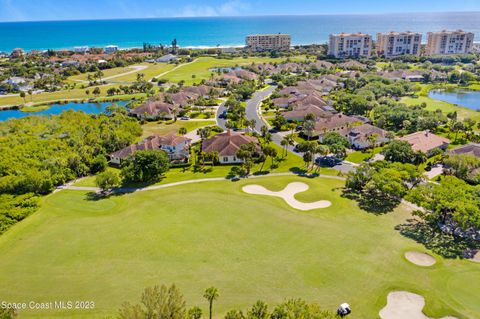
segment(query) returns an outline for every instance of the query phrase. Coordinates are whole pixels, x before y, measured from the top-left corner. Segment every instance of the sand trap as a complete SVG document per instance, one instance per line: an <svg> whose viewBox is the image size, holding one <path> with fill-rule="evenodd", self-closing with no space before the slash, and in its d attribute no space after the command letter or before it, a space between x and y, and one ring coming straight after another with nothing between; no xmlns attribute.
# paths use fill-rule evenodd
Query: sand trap
<svg viewBox="0 0 480 319"><path fill-rule="evenodd" d="M425 253L410 251L411 252L406 252L405 255L406 259L412 263L419 266L424 266L426 267L434 265L436 262L435 258Z"/></svg>
<svg viewBox="0 0 480 319"><path fill-rule="evenodd" d="M289 184L281 191L277 192L271 191L262 186L258 185L248 185L243 187L243 191L250 194L263 195L279 197L283 198L287 204L296 209L303 210L309 210L321 208L325 208L331 206L331 202L324 200L308 203L301 202L295 199L294 195L298 193L306 191L309 187L307 184L299 182L294 182Z"/></svg>
<svg viewBox="0 0 480 319"><path fill-rule="evenodd" d="M425 301L423 297L419 295L412 293L404 291L397 292L392 292L388 294L387 299L387 305L378 313L382 319L431 319L422 312L425 304ZM458 319L455 317L447 316L440 319Z"/></svg>
<svg viewBox="0 0 480 319"><path fill-rule="evenodd" d="M480 252L479 250L471 260L474 262L480 263Z"/></svg>

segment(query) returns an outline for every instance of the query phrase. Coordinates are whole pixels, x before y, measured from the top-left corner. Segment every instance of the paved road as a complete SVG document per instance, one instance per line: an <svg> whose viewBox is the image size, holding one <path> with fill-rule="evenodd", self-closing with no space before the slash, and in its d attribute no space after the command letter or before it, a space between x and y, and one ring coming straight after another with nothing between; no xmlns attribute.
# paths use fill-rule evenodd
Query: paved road
<svg viewBox="0 0 480 319"><path fill-rule="evenodd" d="M246 118L250 120L253 119L256 121L255 131L260 132L262 126L268 126L263 120L259 113L259 107L262 101L270 95L271 95L276 88L276 86L271 86L261 91L254 93L251 99L247 101L246 106Z"/></svg>

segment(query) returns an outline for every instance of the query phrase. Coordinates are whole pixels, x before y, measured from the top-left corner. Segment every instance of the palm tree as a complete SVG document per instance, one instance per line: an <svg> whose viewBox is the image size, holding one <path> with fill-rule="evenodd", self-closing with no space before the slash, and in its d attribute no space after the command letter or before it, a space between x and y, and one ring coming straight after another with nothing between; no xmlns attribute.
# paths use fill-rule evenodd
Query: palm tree
<svg viewBox="0 0 480 319"><path fill-rule="evenodd" d="M321 145L316 145L314 148L314 155L319 154L317 155L323 156L328 155L330 151L328 147L329 146ZM320 167L321 166L317 165L317 171L320 171Z"/></svg>
<svg viewBox="0 0 480 319"><path fill-rule="evenodd" d="M288 154L287 148L290 144L290 146L293 146L295 142L293 138L292 134L289 134L284 136L281 142L281 144L284 148L284 154L281 156L286 157Z"/></svg>
<svg viewBox="0 0 480 319"><path fill-rule="evenodd" d="M213 301L217 299L219 296L218 289L214 287L211 287L206 289L204 295L203 295L205 299L207 299L209 303L209 319L212 319L212 315Z"/></svg>
<svg viewBox="0 0 480 319"><path fill-rule="evenodd" d="M31 102L32 102L32 98L33 92L32 90L28 90L28 93L30 97Z"/></svg>

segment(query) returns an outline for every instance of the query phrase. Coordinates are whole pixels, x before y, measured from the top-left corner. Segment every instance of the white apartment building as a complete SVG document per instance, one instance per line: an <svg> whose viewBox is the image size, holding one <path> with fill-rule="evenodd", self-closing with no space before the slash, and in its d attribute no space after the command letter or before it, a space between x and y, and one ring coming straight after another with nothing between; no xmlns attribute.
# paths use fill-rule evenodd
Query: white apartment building
<svg viewBox="0 0 480 319"><path fill-rule="evenodd" d="M112 54L118 51L118 46L114 45L109 45L104 47L104 52L107 54Z"/></svg>
<svg viewBox="0 0 480 319"><path fill-rule="evenodd" d="M372 45L372 39L371 35L365 34L360 32L358 33L351 33L331 34L329 38L329 43L328 54L337 57L335 58L360 57L370 57L371 53Z"/></svg>
<svg viewBox="0 0 480 319"><path fill-rule="evenodd" d="M85 54L89 51L89 47L87 46L77 46L75 47L74 48L74 52L77 53L81 54Z"/></svg>
<svg viewBox="0 0 480 319"><path fill-rule="evenodd" d="M421 43L422 35L419 33L407 31L405 32L400 32L378 33L377 36L377 44L376 48L378 56L383 56L387 58L394 57L407 54L414 55L420 55Z"/></svg>
<svg viewBox="0 0 480 319"><path fill-rule="evenodd" d="M461 54L470 53L473 48L474 33L468 32L462 30L450 31L444 30L437 32L429 32L425 52L426 55L438 55Z"/></svg>
<svg viewBox="0 0 480 319"><path fill-rule="evenodd" d="M287 34L282 34L264 34L248 35L246 38L246 49L252 51L286 51L290 49L291 43L291 36Z"/></svg>

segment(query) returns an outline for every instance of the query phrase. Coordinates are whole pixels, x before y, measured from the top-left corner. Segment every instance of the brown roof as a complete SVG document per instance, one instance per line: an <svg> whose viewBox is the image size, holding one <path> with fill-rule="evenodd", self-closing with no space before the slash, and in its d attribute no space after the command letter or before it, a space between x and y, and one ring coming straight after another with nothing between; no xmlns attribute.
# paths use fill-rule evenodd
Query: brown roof
<svg viewBox="0 0 480 319"><path fill-rule="evenodd" d="M295 103L295 104L299 106L312 105L319 106L319 107L328 105L328 103L322 98L318 95L314 93L312 94L310 94L303 98L298 99Z"/></svg>
<svg viewBox="0 0 480 319"><path fill-rule="evenodd" d="M140 106L131 110L130 112L131 114L140 115L147 114L151 116L157 116L163 113L168 115L172 115L172 111L177 108L174 105L160 101L152 100L147 101L147 102Z"/></svg>
<svg viewBox="0 0 480 319"><path fill-rule="evenodd" d="M463 145L455 148L449 151L448 153L453 155L457 155L466 154L475 156L480 158L480 144L478 143L468 143L470 144Z"/></svg>
<svg viewBox="0 0 480 319"><path fill-rule="evenodd" d="M243 134L245 133L236 132L229 130L227 132L221 133L203 141L202 146L202 150L205 152L217 152L221 156L235 156L239 149L241 145L252 143L258 144L258 139L254 137ZM258 146L258 151L261 148Z"/></svg>
<svg viewBox="0 0 480 319"><path fill-rule="evenodd" d="M111 156L117 157L123 159L133 154L134 152L142 150L161 150L161 146L175 146L181 143L188 142L190 141L190 139L180 136L173 134L162 136L156 135L150 136L138 143L130 145L118 151L111 154Z"/></svg>
<svg viewBox="0 0 480 319"><path fill-rule="evenodd" d="M346 129L345 128L355 123L359 122L359 120L355 118L342 114L335 114L335 115L328 117L321 118L317 118L315 125L315 132L320 133L320 134L326 131Z"/></svg>
<svg viewBox="0 0 480 319"><path fill-rule="evenodd" d="M330 111L326 110L320 106L315 105L311 104L306 104L308 105L302 105L297 107L291 111L285 112L281 115L287 119L299 118L303 118L307 115L309 114L313 114L317 119L320 118L330 117L334 114Z"/></svg>
<svg viewBox="0 0 480 319"><path fill-rule="evenodd" d="M415 151L420 151L426 153L434 149L450 143L450 140L441 136L436 135L431 133L427 131L416 132L399 138L399 140L405 141L412 145L412 149Z"/></svg>
<svg viewBox="0 0 480 319"><path fill-rule="evenodd" d="M366 141L369 139L367 139L370 135L377 134L379 138L384 138L386 137L388 132L382 129L372 125L368 124L360 124L362 125L355 126L351 128L346 129L345 132L356 140L362 141Z"/></svg>

